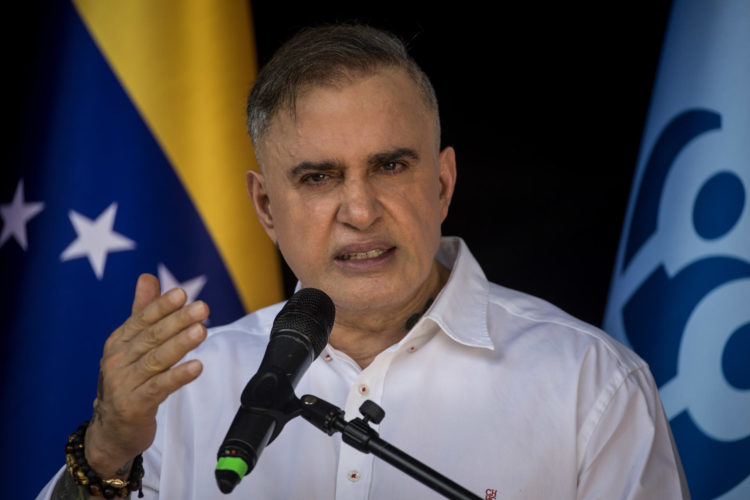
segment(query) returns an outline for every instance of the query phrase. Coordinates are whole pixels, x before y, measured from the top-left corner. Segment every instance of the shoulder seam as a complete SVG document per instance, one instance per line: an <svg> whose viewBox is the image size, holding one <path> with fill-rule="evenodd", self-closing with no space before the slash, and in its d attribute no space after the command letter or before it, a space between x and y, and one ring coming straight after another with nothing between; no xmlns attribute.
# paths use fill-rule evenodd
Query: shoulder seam
<svg viewBox="0 0 750 500"><path fill-rule="evenodd" d="M638 357L629 356L614 347L611 341L616 341L615 339L611 339L606 332L595 326L578 320L571 316L570 320L566 321L562 318L539 317L526 311L522 311L503 301L498 300L490 294L489 302L504 309L509 313L521 318L538 323L545 323L555 325L566 328L587 336L606 347L607 351L611 353L617 360L619 364L623 365L630 370L643 368L648 365ZM555 306L544 301L548 304L562 315L569 316L569 314ZM589 328L583 328L584 324Z"/></svg>
<svg viewBox="0 0 750 500"><path fill-rule="evenodd" d="M605 388L602 393L597 399L593 407L582 426L582 433L586 432L586 427L590 428L585 436L585 441L582 446L582 453L578 459L577 470L581 467L586 452L590 443L591 438L602 421L602 417L606 412L614 397L619 391L625 383L627 379L637 372L645 371L647 365L633 367L624 373L618 371L617 374L621 376L620 380L615 383L609 394L607 394L609 385ZM587 468L578 472L578 478L588 470L588 466Z"/></svg>

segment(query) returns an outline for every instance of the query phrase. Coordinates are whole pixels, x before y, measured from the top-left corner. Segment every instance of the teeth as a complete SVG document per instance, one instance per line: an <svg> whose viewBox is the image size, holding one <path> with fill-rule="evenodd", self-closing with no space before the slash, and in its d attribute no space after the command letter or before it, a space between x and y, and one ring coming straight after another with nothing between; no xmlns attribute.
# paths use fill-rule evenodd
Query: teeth
<svg viewBox="0 0 750 500"><path fill-rule="evenodd" d="M381 249L372 250L367 252L363 252L347 254L341 256L340 259L345 260L361 260L366 259L375 258L381 255L387 251L382 249Z"/></svg>

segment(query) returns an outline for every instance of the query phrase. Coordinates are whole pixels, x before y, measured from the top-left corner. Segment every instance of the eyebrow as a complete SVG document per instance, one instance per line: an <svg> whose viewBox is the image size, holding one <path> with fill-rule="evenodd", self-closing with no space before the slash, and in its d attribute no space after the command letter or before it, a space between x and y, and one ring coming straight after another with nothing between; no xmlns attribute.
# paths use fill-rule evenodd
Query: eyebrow
<svg viewBox="0 0 750 500"><path fill-rule="evenodd" d="M397 148L393 150L374 154L368 156L368 164L373 165L378 165L395 161L405 158L409 158L415 161L419 160L419 155L417 151L411 148L407 148Z"/></svg>
<svg viewBox="0 0 750 500"><path fill-rule="evenodd" d="M346 169L346 165L342 162L338 160L324 160L317 162L307 161L299 163L288 170L287 176L293 179L307 172L336 171L342 171ZM416 161L420 159L417 151L411 148L404 147L388 151L370 154L367 158L367 163L372 166L396 161L405 158L409 158Z"/></svg>
<svg viewBox="0 0 750 500"><path fill-rule="evenodd" d="M333 171L332 170L340 171L345 169L345 165L339 161L331 160L325 160L320 162L308 162L310 161L303 162L289 169L288 173L288 177L293 179L301 175L305 172Z"/></svg>

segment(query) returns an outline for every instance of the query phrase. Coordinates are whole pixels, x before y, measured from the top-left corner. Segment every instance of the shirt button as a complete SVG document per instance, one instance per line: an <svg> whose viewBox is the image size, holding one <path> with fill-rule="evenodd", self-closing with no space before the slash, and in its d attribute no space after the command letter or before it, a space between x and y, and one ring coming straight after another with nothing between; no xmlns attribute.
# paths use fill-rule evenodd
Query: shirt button
<svg viewBox="0 0 750 500"><path fill-rule="evenodd" d="M332 361L333 358L332 357L329 353L326 353L324 356L324 360L327 361Z"/></svg>
<svg viewBox="0 0 750 500"><path fill-rule="evenodd" d="M360 474L357 470L352 470L347 473L347 478L352 482L357 482L360 478Z"/></svg>
<svg viewBox="0 0 750 500"><path fill-rule="evenodd" d="M362 384L358 386L358 391L360 395L365 396L368 394L369 394L369 388L366 384Z"/></svg>
<svg viewBox="0 0 750 500"><path fill-rule="evenodd" d="M417 347L412 345L408 348L408 352L411 353L415 352L417 349Z"/></svg>

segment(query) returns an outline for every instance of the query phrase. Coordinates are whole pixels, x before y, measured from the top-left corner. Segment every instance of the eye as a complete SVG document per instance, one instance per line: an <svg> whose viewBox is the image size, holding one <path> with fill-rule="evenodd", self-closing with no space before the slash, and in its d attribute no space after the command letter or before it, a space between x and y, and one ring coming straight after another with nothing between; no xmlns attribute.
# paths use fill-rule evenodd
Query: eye
<svg viewBox="0 0 750 500"><path fill-rule="evenodd" d="M387 173L398 173L406 169L407 167L406 163L399 161L389 161L381 165L381 170Z"/></svg>
<svg viewBox="0 0 750 500"><path fill-rule="evenodd" d="M303 176L299 181L303 184L309 184L314 185L321 184L328 180L330 176L324 173L310 173L312 174L307 174Z"/></svg>

